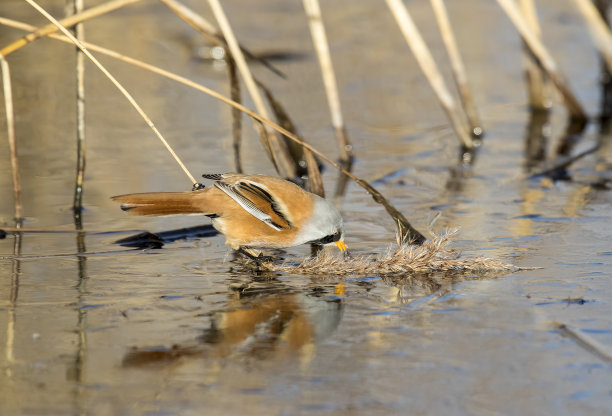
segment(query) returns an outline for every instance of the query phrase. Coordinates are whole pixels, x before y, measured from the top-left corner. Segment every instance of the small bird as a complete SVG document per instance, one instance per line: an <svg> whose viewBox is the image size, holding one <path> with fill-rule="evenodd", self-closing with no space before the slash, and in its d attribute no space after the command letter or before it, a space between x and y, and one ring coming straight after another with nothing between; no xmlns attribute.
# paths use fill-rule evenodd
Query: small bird
<svg viewBox="0 0 612 416"><path fill-rule="evenodd" d="M121 203L121 209L130 214L156 216L184 214L202 214L211 218L213 227L226 236L226 244L233 249L246 253L250 257L258 257L258 248L286 248L308 243L324 246L334 244L342 251L346 250L344 239L343 221L339 212L331 202L305 190L286 180L264 175L251 175L227 173L201 175L205 178L214 180L214 186L190 192L162 192L129 194L112 197L114 201Z"/></svg>

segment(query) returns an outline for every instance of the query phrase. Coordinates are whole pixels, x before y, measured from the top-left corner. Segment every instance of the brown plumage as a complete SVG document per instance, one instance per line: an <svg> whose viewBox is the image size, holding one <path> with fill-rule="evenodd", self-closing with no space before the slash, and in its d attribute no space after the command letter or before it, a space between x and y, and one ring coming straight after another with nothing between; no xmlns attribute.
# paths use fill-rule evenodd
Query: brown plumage
<svg viewBox="0 0 612 416"><path fill-rule="evenodd" d="M215 210L207 205L214 203L213 199L210 194L210 188L198 191L190 192L166 192L140 193L117 196L113 197L113 200L122 204L120 208L132 215L155 216L186 214L213 214Z"/></svg>
<svg viewBox="0 0 612 416"><path fill-rule="evenodd" d="M185 214L201 214L210 216L214 227L226 236L227 244L234 249L245 247L264 248L283 248L311 242L317 244L335 243L339 248L344 249L342 220L339 213L331 203L311 193L305 191L293 183L281 179L263 175L222 174L224 175L203 175L209 178L215 179L214 186L193 192L163 192L132 194L118 196L111 198L121 204L122 209L133 215L150 215L155 216Z"/></svg>

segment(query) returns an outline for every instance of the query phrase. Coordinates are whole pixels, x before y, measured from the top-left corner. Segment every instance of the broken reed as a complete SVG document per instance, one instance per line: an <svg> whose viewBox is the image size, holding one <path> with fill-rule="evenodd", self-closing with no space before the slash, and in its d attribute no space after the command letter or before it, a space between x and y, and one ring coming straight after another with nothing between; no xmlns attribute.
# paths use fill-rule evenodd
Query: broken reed
<svg viewBox="0 0 612 416"><path fill-rule="evenodd" d="M527 45L523 40L523 51L526 68L525 70L530 108L532 112L547 112L551 106L549 95L549 83L546 74L538 64L537 60ZM533 32L534 36L541 38L541 29L538 20L537 11L535 5L534 0L520 0L519 5L526 22Z"/></svg>

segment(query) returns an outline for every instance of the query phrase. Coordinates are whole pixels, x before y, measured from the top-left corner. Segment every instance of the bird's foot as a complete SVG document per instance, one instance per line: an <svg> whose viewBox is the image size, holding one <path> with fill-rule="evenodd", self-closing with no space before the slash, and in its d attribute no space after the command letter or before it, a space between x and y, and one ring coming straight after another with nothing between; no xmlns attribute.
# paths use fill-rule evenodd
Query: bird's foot
<svg viewBox="0 0 612 416"><path fill-rule="evenodd" d="M258 250L246 248L240 248L238 251L244 255L251 260L260 265L264 263L269 263L274 261L276 259L272 256L264 256L262 252Z"/></svg>

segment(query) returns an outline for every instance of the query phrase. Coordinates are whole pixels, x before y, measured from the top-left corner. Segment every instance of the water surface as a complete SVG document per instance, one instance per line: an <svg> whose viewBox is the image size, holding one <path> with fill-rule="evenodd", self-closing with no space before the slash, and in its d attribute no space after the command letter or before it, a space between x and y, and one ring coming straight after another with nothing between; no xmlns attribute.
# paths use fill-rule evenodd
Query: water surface
<svg viewBox="0 0 612 416"><path fill-rule="evenodd" d="M486 256L533 269L505 275L473 276L348 276L254 275L237 266L222 237L180 239L154 251L119 247L114 241L142 230L156 232L206 223L207 218L129 218L108 198L121 193L189 189L189 181L129 105L91 65L87 69L87 165L83 219L86 234L26 233L19 242L12 233L0 242L0 414L177 414L607 414L611 406L611 363L557 328L561 322L609 351L612 347L612 209L612 138L591 123L569 151L572 155L599 144L597 150L568 167L568 181L528 176L557 158L566 126L566 113L556 100L537 152L531 152L519 38L495 2L472 0L448 5L486 134L472 167L462 166L456 138L387 9L372 2L335 1L322 4L348 130L356 152L355 174L371 181L424 233L440 232L457 227L461 230L453 244L465 257ZM26 228L75 229L71 210L75 148L73 48L45 38L9 56L13 77ZM271 86L304 136L319 149L336 157L337 150L310 36L299 2L229 2L223 2L240 39L255 52L277 57L272 62L289 76L285 81L255 64L256 75ZM133 93L193 173L232 171L230 111L215 100L109 58L100 58ZM226 70L195 55L206 42L157 3L144 2L86 24L87 39L174 71L227 94ZM546 42L590 115L599 114L598 60L587 32L572 4L538 1ZM342 204L348 246L356 253L381 253L394 241L393 223L369 195L352 183ZM407 2L445 75L449 75L447 60L428 1ZM246 118L243 161L248 172L273 173ZM10 166L7 155L0 165L0 224L14 225ZM22 1L7 1L0 5L0 15L39 24L43 21ZM21 36L17 30L1 28L3 45ZM290 262L308 255L307 246L287 251ZM329 167L323 176L330 194L337 176ZM64 4L43 2L57 16ZM21 259L12 259L16 242L21 245ZM6 140L0 140L0 154L8 155ZM112 230L135 230L127 233L95 233ZM189 4L209 16L197 1Z"/></svg>

